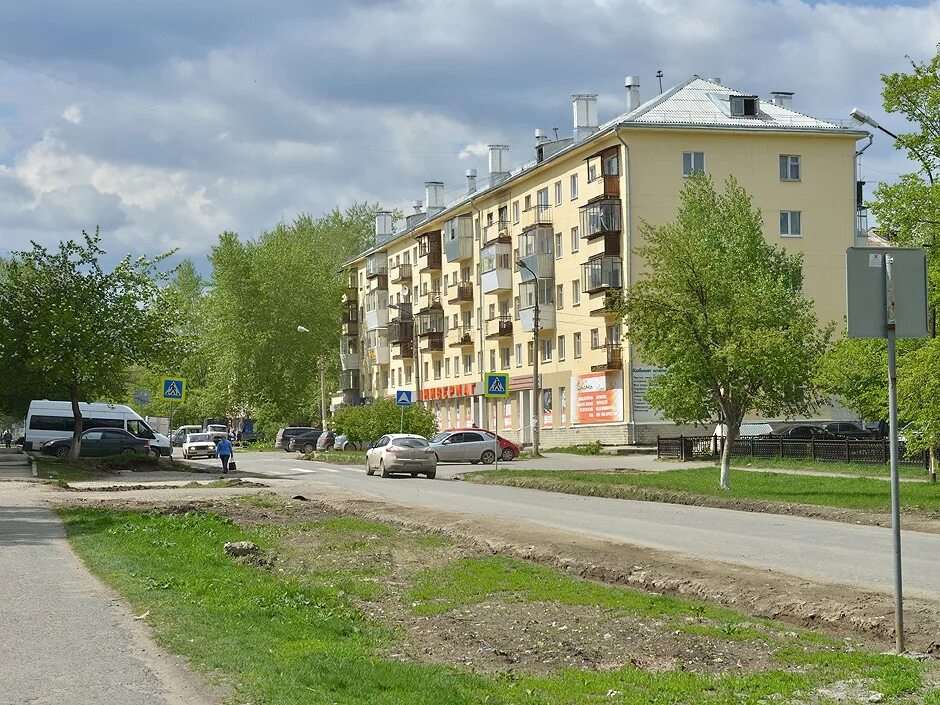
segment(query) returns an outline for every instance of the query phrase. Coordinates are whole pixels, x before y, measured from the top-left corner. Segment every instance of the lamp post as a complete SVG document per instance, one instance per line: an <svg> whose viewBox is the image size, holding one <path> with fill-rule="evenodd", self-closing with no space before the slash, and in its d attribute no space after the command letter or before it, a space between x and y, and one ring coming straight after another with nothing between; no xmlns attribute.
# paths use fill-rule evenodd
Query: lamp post
<svg viewBox="0 0 940 705"><path fill-rule="evenodd" d="M322 357L321 356L320 363L320 397L321 425L325 431L326 430L327 420L326 393L325 368ZM309 329L303 326L299 325L297 327L297 332L302 333L308 333Z"/></svg>
<svg viewBox="0 0 940 705"><path fill-rule="evenodd" d="M531 274L535 288L534 303L533 342L533 394L532 451L535 457L539 457L539 446L541 403L541 394L539 372L539 313L538 286L539 278L535 273L523 260L519 258L517 265Z"/></svg>
<svg viewBox="0 0 940 705"><path fill-rule="evenodd" d="M885 128L872 117L857 107L854 107L850 113L851 117L861 123L866 124L883 132L896 140L898 136Z"/></svg>

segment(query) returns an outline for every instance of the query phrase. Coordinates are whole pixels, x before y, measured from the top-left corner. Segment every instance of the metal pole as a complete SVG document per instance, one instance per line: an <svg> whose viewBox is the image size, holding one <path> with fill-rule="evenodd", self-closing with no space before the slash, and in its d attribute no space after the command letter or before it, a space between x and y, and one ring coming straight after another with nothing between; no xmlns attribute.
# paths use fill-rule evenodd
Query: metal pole
<svg viewBox="0 0 940 705"><path fill-rule="evenodd" d="M535 292L534 321L533 332L533 352L534 356L533 365L533 436L532 451L534 457L539 457L539 438L541 407L541 395L539 371L539 281L536 276L534 280Z"/></svg>
<svg viewBox="0 0 940 705"><path fill-rule="evenodd" d="M400 433L403 433L403 424L404 410L404 406L399 407L401 411L400 420Z"/></svg>
<svg viewBox="0 0 940 705"><path fill-rule="evenodd" d="M320 387L321 405L321 427L323 430L327 430L327 416L326 393L325 364L325 360L321 357L320 364Z"/></svg>
<svg viewBox="0 0 940 705"><path fill-rule="evenodd" d="M888 367L889 429L892 530L894 562L895 616L895 637L897 654L905 651L904 638L902 577L898 453L897 421L896 372L896 328L893 257L885 255L885 277L887 312L887 324L886 328Z"/></svg>
<svg viewBox="0 0 940 705"><path fill-rule="evenodd" d="M500 449L498 432L499 430L499 406L502 404L503 400L500 396L494 403L497 409L494 421L495 426L494 447L495 458L494 462L495 464L494 469L498 471L498 466L500 455ZM488 400L484 403L488 405Z"/></svg>

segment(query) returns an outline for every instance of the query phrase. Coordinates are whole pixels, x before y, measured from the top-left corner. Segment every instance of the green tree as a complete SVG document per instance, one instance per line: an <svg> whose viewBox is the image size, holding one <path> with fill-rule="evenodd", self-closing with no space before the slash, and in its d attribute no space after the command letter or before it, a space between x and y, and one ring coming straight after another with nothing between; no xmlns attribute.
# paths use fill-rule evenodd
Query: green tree
<svg viewBox="0 0 940 705"><path fill-rule="evenodd" d="M9 412L11 401L23 415L29 398L63 398L71 400L75 420L71 450L73 459L79 455L82 420L79 402L117 395L124 389L127 368L135 362L160 360L172 350L175 337L163 314L164 304L160 284L167 276L157 268L166 255L150 259L125 257L110 272L103 268L100 259L105 255L97 229L93 236L83 232L82 240L62 242L54 253L34 243L30 251L14 253L8 260L0 290L0 368L16 373L17 398L3 404Z"/></svg>
<svg viewBox="0 0 940 705"><path fill-rule="evenodd" d="M338 410L332 419L336 432L348 435L352 441L374 441L386 434L402 432L420 435L429 438L437 432L436 422L433 411L417 403L407 407L398 407L393 400L379 399L372 403L361 406L346 406Z"/></svg>
<svg viewBox="0 0 940 705"><path fill-rule="evenodd" d="M814 366L828 343L830 331L820 331L812 303L802 296L802 259L764 241L761 213L753 208L750 196L732 177L726 182L724 193L718 193L707 175L689 177L681 193L676 220L656 228L645 223L642 228L646 244L638 250L647 263L649 276L631 285L622 307L630 338L645 361L667 369L649 388L648 398L653 406L680 424L720 419L728 427L721 462L720 486L728 489L730 452L745 414L751 410L765 415L794 414L809 411L819 403L813 382Z"/></svg>

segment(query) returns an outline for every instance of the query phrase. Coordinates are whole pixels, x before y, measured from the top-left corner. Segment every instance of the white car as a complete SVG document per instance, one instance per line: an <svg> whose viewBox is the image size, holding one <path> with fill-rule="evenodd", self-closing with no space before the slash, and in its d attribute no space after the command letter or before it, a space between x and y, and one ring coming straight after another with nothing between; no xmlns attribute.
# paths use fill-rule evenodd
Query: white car
<svg viewBox="0 0 940 705"><path fill-rule="evenodd" d="M226 425L211 424L207 425L203 433L211 436L213 440L229 439L229 431Z"/></svg>
<svg viewBox="0 0 940 705"><path fill-rule="evenodd" d="M190 459L199 456L204 456L208 458L212 458L216 457L217 453L216 445L211 435L207 433L194 433L187 435L182 447L183 459Z"/></svg>
<svg viewBox="0 0 940 705"><path fill-rule="evenodd" d="M427 439L421 436L412 434L385 434L366 451L367 475L373 475L377 469L381 476L387 478L394 474L410 474L413 478L423 473L429 480L436 477L437 457L432 450Z"/></svg>

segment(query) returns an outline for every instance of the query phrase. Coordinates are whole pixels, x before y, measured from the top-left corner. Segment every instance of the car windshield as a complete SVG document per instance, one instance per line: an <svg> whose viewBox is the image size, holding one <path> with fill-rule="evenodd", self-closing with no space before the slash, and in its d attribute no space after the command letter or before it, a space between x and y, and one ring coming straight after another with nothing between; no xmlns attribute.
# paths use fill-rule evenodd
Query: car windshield
<svg viewBox="0 0 940 705"><path fill-rule="evenodd" d="M439 443L450 436L451 434L447 432L441 432L432 437L430 440L431 443Z"/></svg>
<svg viewBox="0 0 940 705"><path fill-rule="evenodd" d="M428 441L423 438L401 438L393 440L393 444L403 447L412 448L419 448L426 447L429 445Z"/></svg>
<svg viewBox="0 0 940 705"><path fill-rule="evenodd" d="M187 437L187 442L191 443L206 442L210 441L210 436L207 434L189 434Z"/></svg>

